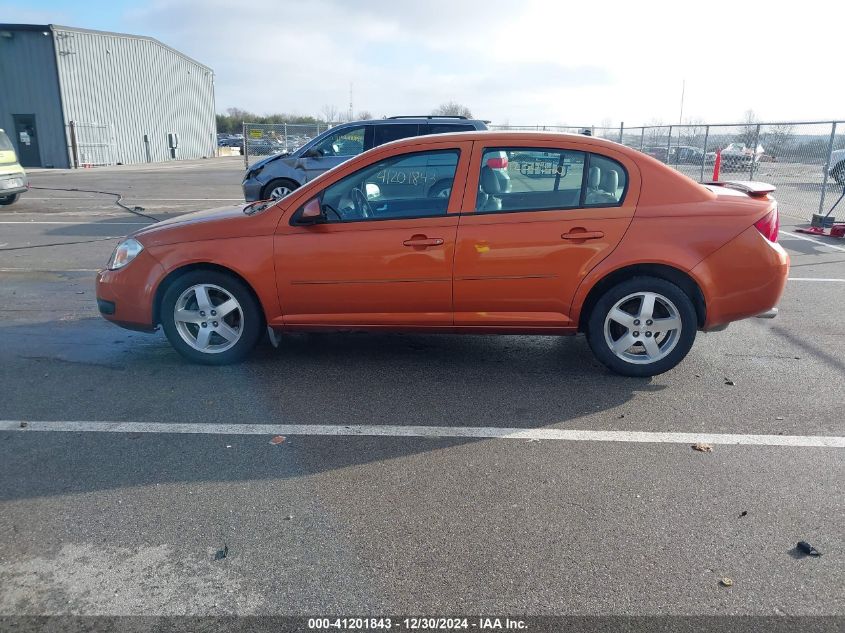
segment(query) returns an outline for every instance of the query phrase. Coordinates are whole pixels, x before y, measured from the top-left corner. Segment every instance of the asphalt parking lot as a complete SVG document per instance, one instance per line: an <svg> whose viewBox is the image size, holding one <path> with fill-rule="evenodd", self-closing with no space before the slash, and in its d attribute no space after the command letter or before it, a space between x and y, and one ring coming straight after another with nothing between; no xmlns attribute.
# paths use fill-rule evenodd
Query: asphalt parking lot
<svg viewBox="0 0 845 633"><path fill-rule="evenodd" d="M115 191L157 218L241 201L242 159L237 157L163 165L32 172L33 191L0 213L0 614L415 614L845 615L845 415L845 241L789 235L798 219L783 217L783 244L792 256L792 274L777 319L736 322L725 333L701 334L688 358L673 371L649 380L612 376L594 360L583 337L471 337L383 334L301 334L284 336L279 350L265 344L244 364L219 368L190 365L173 352L162 335L122 331L99 318L94 299L94 271L105 263L118 238L149 222L114 206L112 197L61 189ZM306 425L276 445L267 429L250 425ZM793 546L803 539L824 552L820 558L798 556ZM215 433L194 433L178 425L217 424ZM713 443L712 453L691 450L698 438Z"/></svg>

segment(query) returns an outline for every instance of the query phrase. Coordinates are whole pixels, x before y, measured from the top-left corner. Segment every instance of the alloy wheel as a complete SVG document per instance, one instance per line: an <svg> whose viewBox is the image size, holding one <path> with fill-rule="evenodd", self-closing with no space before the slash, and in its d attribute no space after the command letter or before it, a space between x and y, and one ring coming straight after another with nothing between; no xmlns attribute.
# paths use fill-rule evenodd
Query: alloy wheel
<svg viewBox="0 0 845 633"><path fill-rule="evenodd" d="M232 294L220 286L209 284L198 284L188 288L180 295L175 304L173 317L178 334L189 346L198 351L211 354L224 352L234 346L240 339L243 332L244 316L242 307Z"/></svg>
<svg viewBox="0 0 845 633"><path fill-rule="evenodd" d="M607 345L618 358L633 364L649 364L654 363L668 356L678 343L682 327L682 322L679 311L672 301L659 293L651 292L638 292L626 296L617 301L605 317L604 334Z"/></svg>

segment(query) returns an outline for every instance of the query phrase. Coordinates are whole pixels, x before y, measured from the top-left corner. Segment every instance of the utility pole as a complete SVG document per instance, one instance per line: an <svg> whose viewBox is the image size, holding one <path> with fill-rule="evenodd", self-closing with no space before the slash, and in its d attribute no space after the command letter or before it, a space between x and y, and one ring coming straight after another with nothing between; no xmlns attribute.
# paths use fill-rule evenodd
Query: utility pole
<svg viewBox="0 0 845 633"><path fill-rule="evenodd" d="M682 82L682 88L680 106L680 111L679 124L683 124L684 96L685 98L685 78Z"/></svg>
<svg viewBox="0 0 845 633"><path fill-rule="evenodd" d="M349 101L348 120L351 121L353 120L353 84L354 83L350 82L350 96Z"/></svg>

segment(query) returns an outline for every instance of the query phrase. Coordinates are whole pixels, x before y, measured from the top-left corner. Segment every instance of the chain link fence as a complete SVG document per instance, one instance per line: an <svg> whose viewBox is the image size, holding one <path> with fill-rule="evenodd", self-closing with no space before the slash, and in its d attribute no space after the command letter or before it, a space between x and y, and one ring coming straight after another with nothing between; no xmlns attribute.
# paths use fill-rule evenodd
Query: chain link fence
<svg viewBox="0 0 845 633"><path fill-rule="evenodd" d="M268 156L294 151L333 125L324 123L308 124L290 124L286 123L272 124L243 123L243 137L241 141L246 169L252 164Z"/></svg>
<svg viewBox="0 0 845 633"><path fill-rule="evenodd" d="M510 126L492 125L490 129L544 131L579 133L590 130L591 135L621 143L650 155L699 182L712 181L717 151L721 152L720 180L756 180L768 182L777 187L776 195L782 214L807 220L813 213L826 211L826 203L845 186L845 157L838 158L834 152L845 148L845 121L827 122L750 123L717 125L701 124L631 127L559 126Z"/></svg>
<svg viewBox="0 0 845 633"><path fill-rule="evenodd" d="M70 150L73 167L89 167L109 165L115 164L115 153L113 137L110 126L105 124L78 122L70 121L67 126L68 146Z"/></svg>

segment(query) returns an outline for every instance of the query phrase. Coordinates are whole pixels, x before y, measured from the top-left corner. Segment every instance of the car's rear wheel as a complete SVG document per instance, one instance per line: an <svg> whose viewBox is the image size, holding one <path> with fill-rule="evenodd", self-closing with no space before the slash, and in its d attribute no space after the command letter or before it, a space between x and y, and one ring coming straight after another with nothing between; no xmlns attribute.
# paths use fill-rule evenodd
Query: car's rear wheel
<svg viewBox="0 0 845 633"><path fill-rule="evenodd" d="M614 372L627 376L644 377L657 375L672 369L687 355L695 339L697 328L697 315L691 299L675 284L660 278L642 276L629 279L607 290L596 303L589 317L587 331L588 342L598 360Z"/></svg>
<svg viewBox="0 0 845 633"><path fill-rule="evenodd" d="M267 200L271 199L276 200L283 198L299 187L299 185L293 181L288 179L275 179L266 185L263 190L263 199Z"/></svg>
<svg viewBox="0 0 845 633"><path fill-rule="evenodd" d="M16 202L19 198L19 194L15 194L11 195L5 196L0 196L0 205L10 205Z"/></svg>
<svg viewBox="0 0 845 633"><path fill-rule="evenodd" d="M243 282L228 274L216 271L198 270L183 275L167 288L161 302L160 320L165 333L174 349L189 360L205 364L222 365L240 361L250 352L259 340L263 327L263 316L258 302Z"/></svg>

